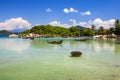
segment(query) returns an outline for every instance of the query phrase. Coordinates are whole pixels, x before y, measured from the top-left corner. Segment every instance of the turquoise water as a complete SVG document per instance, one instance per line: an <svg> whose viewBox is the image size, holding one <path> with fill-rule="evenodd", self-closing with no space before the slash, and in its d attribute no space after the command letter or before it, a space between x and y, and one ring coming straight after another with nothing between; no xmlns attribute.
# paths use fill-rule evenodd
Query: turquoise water
<svg viewBox="0 0 120 80"><path fill-rule="evenodd" d="M61 44L48 44L46 39L37 39L33 40L16 38L0 38L0 80L120 80L120 46L119 44L115 44L116 40L112 39L108 40L100 40L102 39L94 40L88 40L84 42L79 42L75 41L72 39L64 39L63 43ZM72 51L75 50L83 52L83 55L80 57L74 58L76 57L70 57L70 52Z"/></svg>

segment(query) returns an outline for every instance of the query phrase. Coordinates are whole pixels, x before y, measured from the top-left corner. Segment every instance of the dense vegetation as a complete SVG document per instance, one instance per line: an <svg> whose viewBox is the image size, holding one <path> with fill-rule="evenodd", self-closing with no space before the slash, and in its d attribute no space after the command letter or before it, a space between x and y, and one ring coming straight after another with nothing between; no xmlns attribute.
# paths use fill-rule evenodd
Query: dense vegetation
<svg viewBox="0 0 120 80"><path fill-rule="evenodd" d="M118 20L116 20L115 23L115 34L120 36L120 21Z"/></svg>
<svg viewBox="0 0 120 80"><path fill-rule="evenodd" d="M50 37L72 37L85 36L89 36L98 35L96 34L101 35L112 35L113 33L117 35L120 35L120 21L118 20L116 20L115 23L115 25L109 29L104 29L104 27L103 26L99 26L101 27L97 30L95 29L95 25L91 25L91 28L80 28L77 26L73 26L69 28L65 28L58 26L44 25L38 25L33 27L29 30L26 30L22 32L23 37L24 36L27 35L31 33L37 34Z"/></svg>
<svg viewBox="0 0 120 80"><path fill-rule="evenodd" d="M37 34L45 36L54 37L69 37L67 36L71 37L86 36L92 36L93 35L92 31L93 32L92 30L88 28L80 29L74 26L70 27L69 29L58 26L44 25L37 25L39 26L35 26L30 29L31 30L27 30L23 32L22 33L23 36L31 33Z"/></svg>

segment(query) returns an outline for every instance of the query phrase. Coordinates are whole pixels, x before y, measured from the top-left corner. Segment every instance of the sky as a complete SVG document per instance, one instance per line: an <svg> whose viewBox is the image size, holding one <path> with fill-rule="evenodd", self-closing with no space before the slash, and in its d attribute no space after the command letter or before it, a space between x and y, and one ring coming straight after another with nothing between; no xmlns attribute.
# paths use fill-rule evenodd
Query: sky
<svg viewBox="0 0 120 80"><path fill-rule="evenodd" d="M34 26L37 25L45 25L49 24L55 26L59 26L63 27L68 28L71 26L75 26L78 25L86 27L90 27L93 23L98 29L101 25L102 26L107 29L114 26L114 23L115 19L119 19L120 17L120 13L119 6L120 0L0 0L0 30L14 30L19 31L29 29Z"/></svg>

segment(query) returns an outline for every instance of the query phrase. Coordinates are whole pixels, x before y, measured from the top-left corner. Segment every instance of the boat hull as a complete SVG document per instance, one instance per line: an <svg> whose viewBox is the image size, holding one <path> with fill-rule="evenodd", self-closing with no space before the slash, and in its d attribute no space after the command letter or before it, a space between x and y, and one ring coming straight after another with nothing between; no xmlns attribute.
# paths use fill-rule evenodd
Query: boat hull
<svg viewBox="0 0 120 80"><path fill-rule="evenodd" d="M60 41L53 40L55 41L47 41L48 43L53 44L60 44L64 41L62 40L58 40Z"/></svg>

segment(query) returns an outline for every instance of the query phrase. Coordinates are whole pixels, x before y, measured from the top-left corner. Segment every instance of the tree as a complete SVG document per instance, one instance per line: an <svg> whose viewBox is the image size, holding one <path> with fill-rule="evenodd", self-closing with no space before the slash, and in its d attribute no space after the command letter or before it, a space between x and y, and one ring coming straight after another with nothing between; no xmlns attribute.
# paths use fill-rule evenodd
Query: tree
<svg viewBox="0 0 120 80"><path fill-rule="evenodd" d="M115 32L115 28L112 27L108 30L110 30L110 34L113 34Z"/></svg>
<svg viewBox="0 0 120 80"><path fill-rule="evenodd" d="M100 26L99 31L98 29L98 34L103 35L105 34L105 30L103 26Z"/></svg>
<svg viewBox="0 0 120 80"><path fill-rule="evenodd" d="M22 37L26 36L26 35L30 34L30 30L26 30L21 33Z"/></svg>
<svg viewBox="0 0 120 80"><path fill-rule="evenodd" d="M93 24L91 27L92 33L92 35L95 35L95 27L97 27Z"/></svg>
<svg viewBox="0 0 120 80"><path fill-rule="evenodd" d="M82 35L85 36L93 36L94 35L93 30L89 29L91 28L87 28L83 30L82 31Z"/></svg>
<svg viewBox="0 0 120 80"><path fill-rule="evenodd" d="M80 34L80 29L79 29L76 27L73 26L69 28L70 31L73 37L79 36Z"/></svg>
<svg viewBox="0 0 120 80"><path fill-rule="evenodd" d="M115 21L115 25L120 23L119 19L116 19Z"/></svg>
<svg viewBox="0 0 120 80"><path fill-rule="evenodd" d="M117 19L115 22L115 33L116 35L120 35L120 21Z"/></svg>
<svg viewBox="0 0 120 80"><path fill-rule="evenodd" d="M95 27L94 23L91 27L92 30L95 30L96 25Z"/></svg>

